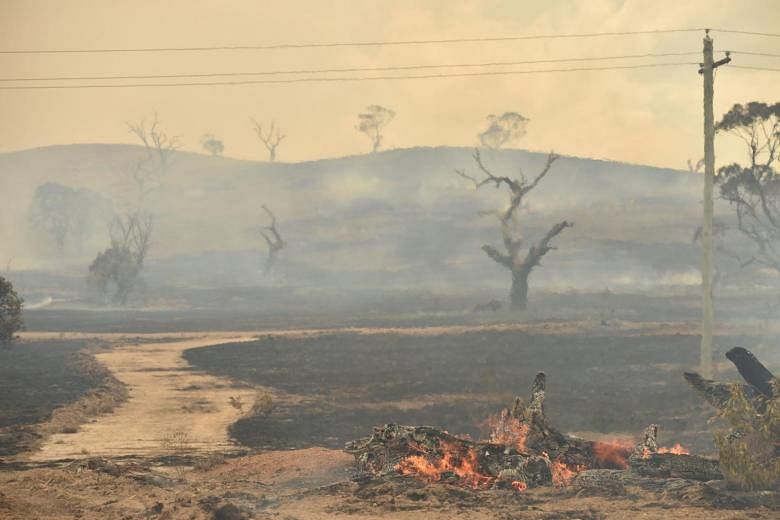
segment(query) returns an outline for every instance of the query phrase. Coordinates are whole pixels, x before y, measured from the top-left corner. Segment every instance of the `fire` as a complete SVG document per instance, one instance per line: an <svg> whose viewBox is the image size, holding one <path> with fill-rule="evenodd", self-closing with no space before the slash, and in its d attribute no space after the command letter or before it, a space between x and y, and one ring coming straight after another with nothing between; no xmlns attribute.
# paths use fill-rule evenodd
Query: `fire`
<svg viewBox="0 0 780 520"><path fill-rule="evenodd" d="M656 453L669 453L677 455L685 455L690 454L690 451L679 443L675 443L671 448L665 447L659 447Z"/></svg>
<svg viewBox="0 0 780 520"><path fill-rule="evenodd" d="M398 463L395 468L400 473L406 475L414 475L429 482L440 481L445 473L451 473L457 476L464 485L474 488L488 487L496 479L480 472L476 453L473 448L468 450L464 453L460 453L457 446L442 441L439 446L440 456L438 453L432 457L421 448L421 454L408 456Z"/></svg>
<svg viewBox="0 0 780 520"><path fill-rule="evenodd" d="M525 491L528 487L526 483L522 481L512 481L511 484L512 488L519 492Z"/></svg>
<svg viewBox="0 0 780 520"><path fill-rule="evenodd" d="M642 458L647 459L651 457L654 453L660 454L667 453L677 455L686 455L690 454L690 451L679 443L675 443L671 448L667 447L659 447L654 451L649 450L647 447L642 450Z"/></svg>
<svg viewBox="0 0 780 520"><path fill-rule="evenodd" d="M513 445L518 452L523 453L527 453L526 441L529 430L528 425L523 423L517 418L512 416L508 409L504 409L499 414L488 419L487 423L491 429L489 441L496 444Z"/></svg>
<svg viewBox="0 0 780 520"><path fill-rule="evenodd" d="M568 485L575 476L588 468L582 465L570 465L558 460L553 460L550 465L553 485L557 487L564 487Z"/></svg>
<svg viewBox="0 0 780 520"><path fill-rule="evenodd" d="M596 460L608 467L614 467L618 469L624 469L628 468L628 458L632 450L632 446L630 442L612 441L608 442L596 441L593 448L593 454Z"/></svg>

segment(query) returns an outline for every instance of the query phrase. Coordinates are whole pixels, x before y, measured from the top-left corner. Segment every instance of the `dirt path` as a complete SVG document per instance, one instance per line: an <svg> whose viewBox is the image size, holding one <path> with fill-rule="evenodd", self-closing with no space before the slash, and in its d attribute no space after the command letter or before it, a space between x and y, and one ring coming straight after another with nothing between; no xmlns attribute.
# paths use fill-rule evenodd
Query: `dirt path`
<svg viewBox="0 0 780 520"><path fill-rule="evenodd" d="M30 454L29 458L36 461L93 456L154 455L170 452L170 448L164 447L164 439L174 434L180 439L184 439L183 447L189 450L223 450L232 447L227 434L227 428L241 413L229 404L230 396L239 396L247 408L251 407L254 393L251 389L235 387L232 381L193 370L182 357L183 350L223 343L253 340L254 335L209 336L157 343L133 343L97 354L96 358L129 388L129 400L111 414L99 417L81 427L76 434L55 434L48 438L39 451Z"/></svg>

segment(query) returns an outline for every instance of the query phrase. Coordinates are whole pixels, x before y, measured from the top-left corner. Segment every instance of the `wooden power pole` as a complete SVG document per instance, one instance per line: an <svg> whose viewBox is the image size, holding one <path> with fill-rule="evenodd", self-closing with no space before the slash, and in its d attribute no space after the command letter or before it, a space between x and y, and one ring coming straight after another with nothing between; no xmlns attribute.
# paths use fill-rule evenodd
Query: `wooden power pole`
<svg viewBox="0 0 780 520"><path fill-rule="evenodd" d="M702 299L703 307L701 341L700 358L700 371L702 376L709 379L713 377L712 352L712 342L714 315L712 280L713 262L713 223L714 205L713 196L714 174L714 139L715 133L713 109L714 69L730 61L730 56L714 63L713 52L713 41L710 37L708 28L703 41L703 62L699 71L703 76L704 132L704 177L702 240L703 249L702 262Z"/></svg>

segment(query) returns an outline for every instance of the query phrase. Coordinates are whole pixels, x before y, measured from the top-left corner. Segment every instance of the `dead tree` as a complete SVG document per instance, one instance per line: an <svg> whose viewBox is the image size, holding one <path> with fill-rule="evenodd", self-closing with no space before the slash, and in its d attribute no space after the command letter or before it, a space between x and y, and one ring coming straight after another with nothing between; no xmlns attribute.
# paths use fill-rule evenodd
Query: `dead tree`
<svg viewBox="0 0 780 520"><path fill-rule="evenodd" d="M136 123L126 123L130 133L134 135L140 140L144 147L146 153L149 158L154 158L158 174L162 175L167 171L172 155L182 146L177 136L169 136L160 127L160 122L155 111L150 123L143 119Z"/></svg>
<svg viewBox="0 0 780 520"><path fill-rule="evenodd" d="M257 136L267 149L269 154L269 161L272 162L276 160L276 150L279 145L286 137L275 124L275 123L272 119L270 126L267 132L264 132L262 125L254 119L251 119L254 125Z"/></svg>
<svg viewBox="0 0 780 520"><path fill-rule="evenodd" d="M366 112L358 114L358 121L357 130L369 137L372 142L372 152L377 152L381 147L384 139L383 130L393 119L396 114L393 110L377 105L371 105L366 108Z"/></svg>
<svg viewBox="0 0 780 520"><path fill-rule="evenodd" d="M268 246L268 253L264 273L267 275L276 262L279 251L284 248L286 244L282 238L276 226L277 221L276 217L267 206L263 204L262 207L264 211L268 214L271 220L270 225L263 228L260 232L261 235L265 240Z"/></svg>
<svg viewBox="0 0 780 520"><path fill-rule="evenodd" d="M105 297L112 293L111 298L114 303L124 305L136 285L151 244L151 238L153 223L151 215L140 212L135 212L122 217L117 217L109 224L110 247L97 255L89 268L88 281L89 287Z"/></svg>
<svg viewBox="0 0 780 520"><path fill-rule="evenodd" d="M500 222L504 246L504 252L491 245L483 245L482 249L492 260L508 269L512 274L512 284L510 292L510 301L513 308L524 310L527 306L528 288L528 279L533 269L540 264L542 258L553 248L549 243L567 227L572 227L573 223L566 221L558 222L536 244L531 246L523 258L522 253L523 240L518 235L517 226L514 218L526 195L537 186L550 170L552 164L560 157L551 151L542 170L530 183L523 175L519 180L504 176L495 176L482 162L479 150L475 150L473 157L478 167L485 176L481 181L460 170L455 170L458 175L473 182L476 189L492 183L497 189L506 184L510 192L509 204L505 210L482 212L484 214L495 214Z"/></svg>

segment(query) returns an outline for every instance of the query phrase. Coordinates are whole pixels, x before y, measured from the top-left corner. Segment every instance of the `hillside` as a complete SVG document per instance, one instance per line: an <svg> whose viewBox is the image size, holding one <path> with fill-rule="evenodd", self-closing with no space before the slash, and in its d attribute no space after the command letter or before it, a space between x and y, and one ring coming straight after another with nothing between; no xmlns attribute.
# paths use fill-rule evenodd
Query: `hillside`
<svg viewBox="0 0 780 520"><path fill-rule="evenodd" d="M494 217L478 216L478 210L499 207L505 200L503 193L487 186L476 192L473 185L453 173L457 167L476 174L471 149L442 147L392 150L375 154L297 163L269 163L238 160L178 152L160 187L147 202L155 220L154 238L146 276L151 283L213 287L222 285L286 283L322 286L349 284L395 288L408 286L455 287L505 287L507 276L478 249L483 243L501 240ZM700 179L685 172L564 156L530 197L522 218L529 241L558 220L573 220L577 225L556 240L559 250L550 254L534 277L537 283L551 289L602 290L606 287L644 291L654 287L696 284L698 255L689 240L699 213ZM126 168L141 152L140 146L96 144L57 146L0 154L0 188L10 202L0 224L0 262L12 261L15 269L79 272L107 241L104 223L96 223L93 232L59 258L29 236L27 225L30 202L37 186L51 181L77 188L87 188L112 201L117 213L129 204ZM282 253L282 265L270 280L261 276L265 245L257 231L268 222L260 204L267 203L279 217L279 227L289 245ZM533 176L543 165L545 154L516 150L483 153L484 163L498 174Z"/></svg>

